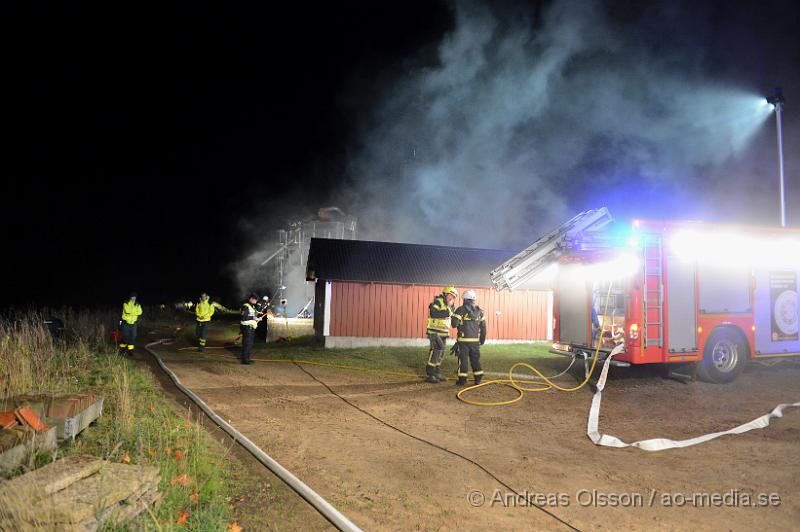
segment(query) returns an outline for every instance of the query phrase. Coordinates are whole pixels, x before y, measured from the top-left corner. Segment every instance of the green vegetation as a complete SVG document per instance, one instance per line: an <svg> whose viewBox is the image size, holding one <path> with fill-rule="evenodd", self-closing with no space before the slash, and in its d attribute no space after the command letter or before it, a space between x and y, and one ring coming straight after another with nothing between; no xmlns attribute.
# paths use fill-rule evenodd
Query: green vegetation
<svg viewBox="0 0 800 532"><path fill-rule="evenodd" d="M231 499L233 471L225 449L211 439L198 423L180 416L158 391L151 375L128 360L116 356L114 346L107 340L110 332L103 324L115 324L115 317L100 313L68 313L61 313L67 329L64 339L54 340L44 326L40 315L32 313L3 320L0 324L0 395L5 396L31 391L50 391L89 392L105 397L104 413L97 423L80 434L73 444L63 446L51 455L37 457L37 466L73 453L84 453L123 463L154 465L160 469L162 502L132 525L132 529L170 530L174 529L209 530L225 530L232 519L230 508L226 501Z"/></svg>
<svg viewBox="0 0 800 532"><path fill-rule="evenodd" d="M423 374L428 357L428 350L427 346L413 347L378 347L326 349L312 336L304 336L285 341L271 341L265 345L257 341L254 350L254 356L258 358L305 361L318 363L339 364L368 370L404 373ZM481 347L481 360L485 370L491 372L507 372L514 363L523 362L534 365L545 373L555 373L564 369L569 363L567 358L549 353L551 342L535 342L515 344L486 344ZM442 374L449 375L455 373L457 365L456 357L448 353L453 341L449 340L442 367ZM238 336L238 326L232 324L225 326L221 336L229 340ZM209 353L224 354L231 356L230 352L211 349Z"/></svg>

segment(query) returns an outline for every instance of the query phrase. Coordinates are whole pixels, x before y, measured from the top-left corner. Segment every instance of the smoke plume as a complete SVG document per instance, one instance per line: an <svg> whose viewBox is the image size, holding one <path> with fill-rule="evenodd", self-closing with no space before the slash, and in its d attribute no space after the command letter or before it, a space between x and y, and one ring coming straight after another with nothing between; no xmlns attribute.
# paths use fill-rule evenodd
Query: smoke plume
<svg viewBox="0 0 800 532"><path fill-rule="evenodd" d="M718 213L709 196L722 196L721 203L729 200L717 188L770 113L761 98L746 90L707 78L697 49L661 51L643 45L641 36L614 25L599 2L560 0L547 7L539 20L518 12L503 12L478 1L454 4L455 28L441 40L436 65L404 73L385 87L383 97L362 124L361 145L354 151L350 166L351 186L338 200L360 215L362 236L368 238L493 248L522 246L580 210L607 205L618 215L654 216L700 216Z"/></svg>
<svg viewBox="0 0 800 532"><path fill-rule="evenodd" d="M410 58L405 66L383 76L368 98L348 97L371 104L350 111L358 126L357 142L349 148L345 179L325 202L333 203L359 218L359 238L489 248L519 249L581 210L608 205L615 217L700 218L742 222L773 223L777 195L762 183L775 175L774 139L763 123L772 115L745 65L739 70L735 56L723 64L708 56L702 47L712 16L694 5L642 8L635 16L683 27L649 34L654 25L621 17L601 1L556 0L537 12L499 6L496 2L465 1L452 4L453 26L439 41L434 62ZM271 241L258 248L269 253Z"/></svg>

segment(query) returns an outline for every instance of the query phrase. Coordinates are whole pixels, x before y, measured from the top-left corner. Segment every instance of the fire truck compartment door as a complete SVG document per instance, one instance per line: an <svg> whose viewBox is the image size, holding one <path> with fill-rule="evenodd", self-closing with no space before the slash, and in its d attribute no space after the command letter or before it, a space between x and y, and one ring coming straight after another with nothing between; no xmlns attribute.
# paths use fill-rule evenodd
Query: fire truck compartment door
<svg viewBox="0 0 800 532"><path fill-rule="evenodd" d="M698 272L700 299L699 312L708 314L747 313L751 311L750 294L751 270L749 266L731 265L716 265L699 263Z"/></svg>
<svg viewBox="0 0 800 532"><path fill-rule="evenodd" d="M667 288L668 324L667 344L669 352L693 352L697 350L697 324L695 274L694 263L675 257L667 256Z"/></svg>
<svg viewBox="0 0 800 532"><path fill-rule="evenodd" d="M559 342L586 345L590 345L590 330L589 297L587 284L584 280L570 279L560 279L558 288L559 330Z"/></svg>
<svg viewBox="0 0 800 532"><path fill-rule="evenodd" d="M800 354L800 289L800 269L777 268L775 269L758 269L754 270L755 282L755 339L756 355Z"/></svg>

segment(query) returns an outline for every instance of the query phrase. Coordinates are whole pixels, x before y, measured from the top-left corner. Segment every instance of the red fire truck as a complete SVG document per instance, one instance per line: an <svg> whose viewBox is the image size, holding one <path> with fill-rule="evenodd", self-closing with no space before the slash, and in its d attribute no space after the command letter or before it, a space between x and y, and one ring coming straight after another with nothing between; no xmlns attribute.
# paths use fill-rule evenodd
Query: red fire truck
<svg viewBox="0 0 800 532"><path fill-rule="evenodd" d="M542 238L493 271L490 276L498 289L512 289L535 276L552 278L554 292L553 353L593 357L598 345L602 357L624 341L625 349L614 360L626 364L695 362L701 379L719 383L734 381L749 359L800 356L800 339L798 335L798 277L800 273L800 231L795 229L738 226L692 222L634 220L628 224L615 223L606 208L584 212Z"/></svg>

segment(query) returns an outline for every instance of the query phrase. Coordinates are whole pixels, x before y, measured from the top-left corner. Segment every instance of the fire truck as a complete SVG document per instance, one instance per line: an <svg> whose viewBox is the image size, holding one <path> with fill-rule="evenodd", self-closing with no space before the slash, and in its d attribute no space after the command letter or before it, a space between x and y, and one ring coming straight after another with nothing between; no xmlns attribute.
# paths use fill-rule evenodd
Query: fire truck
<svg viewBox="0 0 800 532"><path fill-rule="evenodd" d="M491 278L498 290L513 289L534 278L549 279L554 292L553 353L590 358L597 352L602 359L622 342L625 348L612 361L621 365L661 363L693 363L702 379L717 383L733 382L750 359L800 356L800 339L798 335L798 278L800 274L800 232L796 229L736 226L689 221L632 220L628 223L616 223L606 208L582 212L491 272Z"/></svg>

